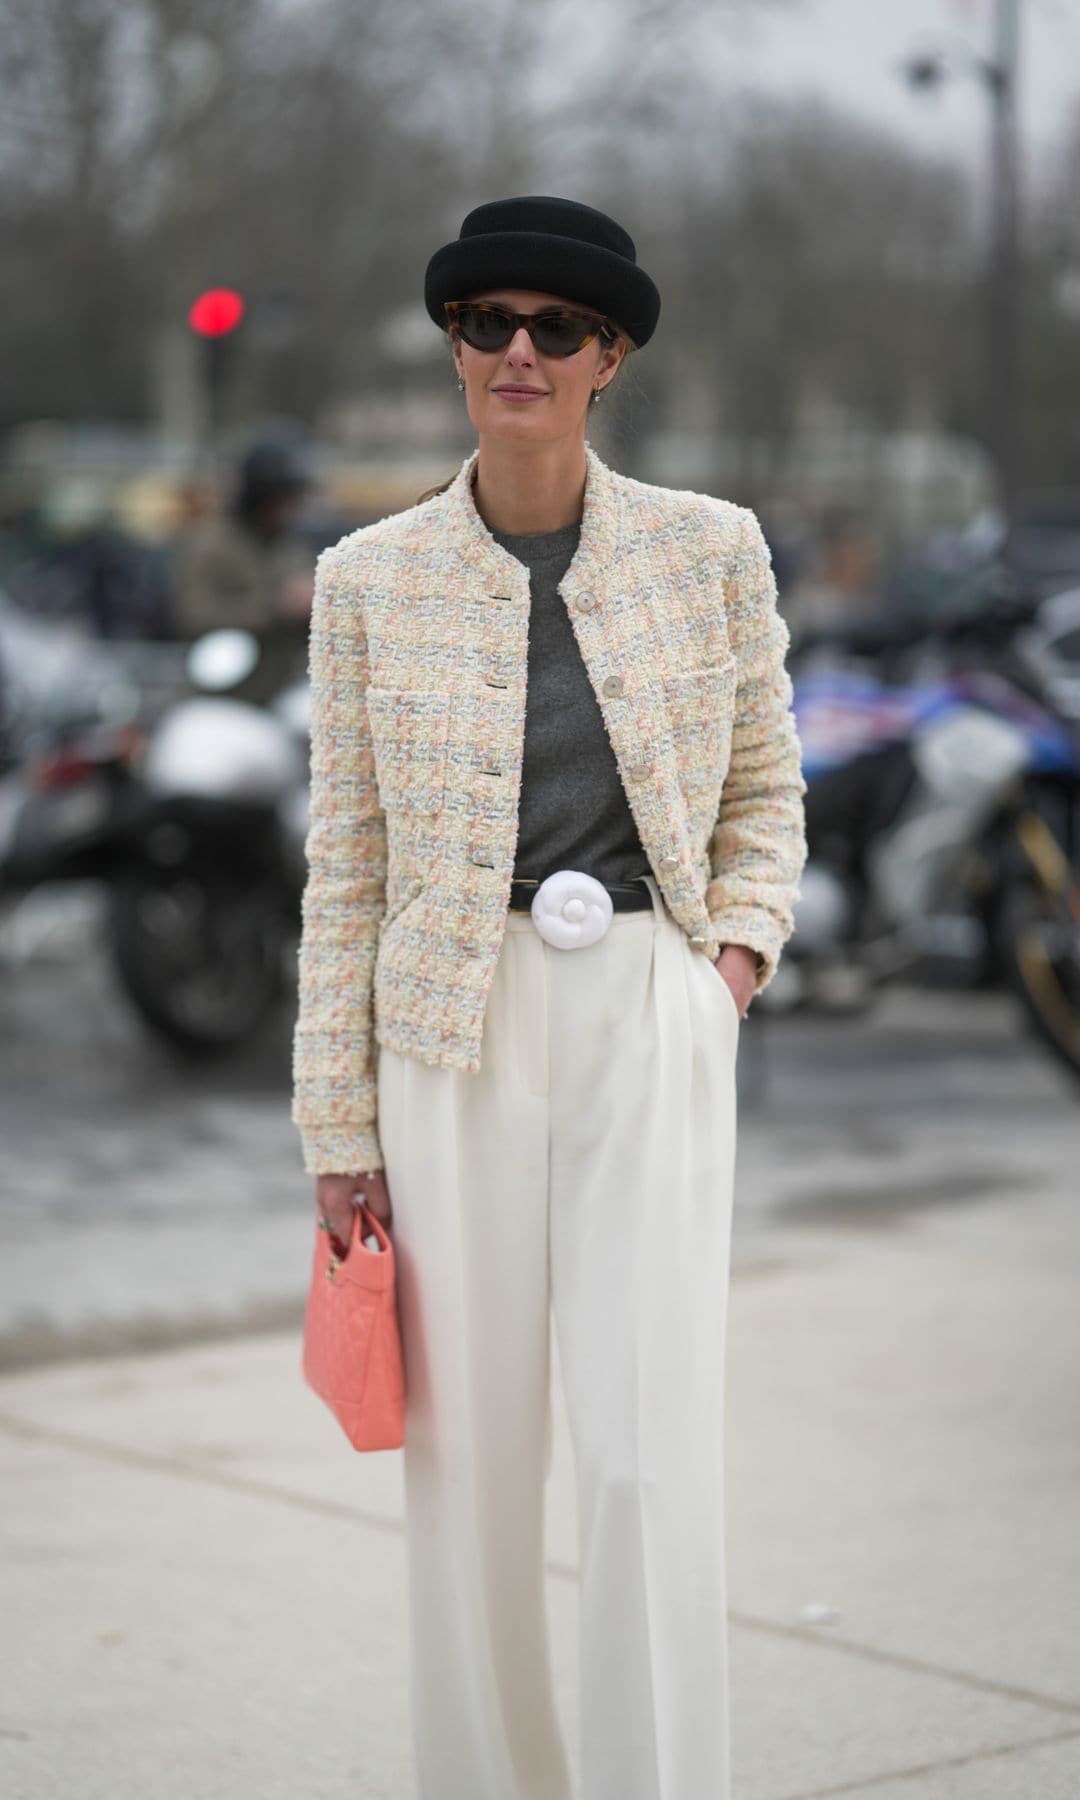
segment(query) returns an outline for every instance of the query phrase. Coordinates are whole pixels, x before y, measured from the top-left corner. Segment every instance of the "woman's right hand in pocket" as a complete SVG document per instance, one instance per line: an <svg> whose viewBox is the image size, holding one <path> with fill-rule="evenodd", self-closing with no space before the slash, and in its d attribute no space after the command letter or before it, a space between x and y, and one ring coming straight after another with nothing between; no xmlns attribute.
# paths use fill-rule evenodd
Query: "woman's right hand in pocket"
<svg viewBox="0 0 1080 1800"><path fill-rule="evenodd" d="M363 1201L375 1217L389 1230L392 1223L392 1207L384 1171L380 1169L360 1174L323 1174L316 1177L316 1208L318 1216L328 1221L331 1235L341 1247L347 1247L351 1239L354 1215L359 1201Z"/></svg>

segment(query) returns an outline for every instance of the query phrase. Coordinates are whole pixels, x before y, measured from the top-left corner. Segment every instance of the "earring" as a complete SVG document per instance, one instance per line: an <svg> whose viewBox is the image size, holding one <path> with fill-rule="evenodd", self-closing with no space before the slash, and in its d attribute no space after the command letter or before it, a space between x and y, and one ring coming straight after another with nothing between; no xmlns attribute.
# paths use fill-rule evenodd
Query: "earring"
<svg viewBox="0 0 1080 1800"><path fill-rule="evenodd" d="M457 384L460 392L464 392L466 384L463 378L459 375Z"/></svg>
<svg viewBox="0 0 1080 1800"><path fill-rule="evenodd" d="M600 399L602 390L601 388L595 388L592 393L591 400L593 404L598 403Z"/></svg>

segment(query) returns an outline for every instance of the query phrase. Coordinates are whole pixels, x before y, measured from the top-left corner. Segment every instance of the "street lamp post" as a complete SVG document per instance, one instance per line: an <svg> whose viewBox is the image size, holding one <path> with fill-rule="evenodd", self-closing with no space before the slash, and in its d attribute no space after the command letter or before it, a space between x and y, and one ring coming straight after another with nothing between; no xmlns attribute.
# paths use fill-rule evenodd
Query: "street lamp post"
<svg viewBox="0 0 1080 1800"><path fill-rule="evenodd" d="M1017 81L1019 50L1019 0L996 0L996 55L986 77L992 94L992 223L987 290L989 314L987 336L987 398L990 406L989 433L998 469L1002 507L1008 524L1015 516L1023 465L1020 350L1019 165L1017 117Z"/></svg>
<svg viewBox="0 0 1080 1800"><path fill-rule="evenodd" d="M1019 144L1017 97L1020 39L1020 0L995 0L995 43L992 57L977 56L965 44L952 54L933 51L907 59L902 68L910 86L924 90L936 88L949 76L951 63L977 76L991 103L990 164L990 226L986 265L986 309L984 393L984 426L997 477L999 503L1007 527L1013 521L1022 487L1024 463L1021 390L1020 215Z"/></svg>

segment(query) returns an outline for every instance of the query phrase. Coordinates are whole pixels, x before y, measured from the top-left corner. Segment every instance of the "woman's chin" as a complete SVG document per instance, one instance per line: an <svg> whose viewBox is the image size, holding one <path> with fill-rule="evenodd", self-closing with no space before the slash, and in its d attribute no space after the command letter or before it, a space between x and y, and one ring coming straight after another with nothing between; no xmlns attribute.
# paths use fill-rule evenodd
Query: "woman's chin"
<svg viewBox="0 0 1080 1800"><path fill-rule="evenodd" d="M519 411L504 407L488 409L481 430L491 439L517 442L526 441L547 442L554 436L550 429L550 421L546 425L533 408L523 408Z"/></svg>

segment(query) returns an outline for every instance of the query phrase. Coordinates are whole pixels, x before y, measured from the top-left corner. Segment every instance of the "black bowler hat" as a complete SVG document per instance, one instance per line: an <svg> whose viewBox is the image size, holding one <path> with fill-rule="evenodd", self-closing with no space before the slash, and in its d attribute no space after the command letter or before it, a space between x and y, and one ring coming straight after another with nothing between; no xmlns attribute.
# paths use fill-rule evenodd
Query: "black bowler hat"
<svg viewBox="0 0 1080 1800"><path fill-rule="evenodd" d="M640 346L649 340L656 326L660 309L660 294L650 277L637 264L634 240L613 218L585 204L552 196L525 196L485 203L464 218L458 239L434 252L425 275L424 301L432 320L446 330L445 301L464 299L485 288L506 286L542 290L601 312Z"/></svg>

